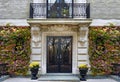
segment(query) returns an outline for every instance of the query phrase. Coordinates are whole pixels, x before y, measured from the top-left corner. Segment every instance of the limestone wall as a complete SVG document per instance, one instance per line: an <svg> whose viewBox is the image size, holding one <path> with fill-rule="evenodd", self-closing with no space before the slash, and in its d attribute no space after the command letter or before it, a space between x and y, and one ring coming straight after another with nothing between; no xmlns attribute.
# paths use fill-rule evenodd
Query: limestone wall
<svg viewBox="0 0 120 82"><path fill-rule="evenodd" d="M24 18L24 19L29 17L29 6L30 0L0 0L0 18L11 19L16 18L14 19L19 19Z"/></svg>
<svg viewBox="0 0 120 82"><path fill-rule="evenodd" d="M91 18L102 18L100 19L104 18L102 19L106 18L109 19L110 18L115 19L119 19L120 17L120 11L119 13L120 7L120 0L89 0L87 1L91 3L90 4L91 10L90 9L91 14Z"/></svg>

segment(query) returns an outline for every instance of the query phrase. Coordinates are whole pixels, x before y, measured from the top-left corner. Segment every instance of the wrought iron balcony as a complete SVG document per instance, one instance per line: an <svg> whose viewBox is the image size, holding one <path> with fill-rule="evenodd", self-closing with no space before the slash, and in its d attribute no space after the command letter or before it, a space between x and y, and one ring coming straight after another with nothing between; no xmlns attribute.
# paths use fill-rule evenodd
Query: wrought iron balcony
<svg viewBox="0 0 120 82"><path fill-rule="evenodd" d="M30 6L30 18L90 18L90 4L88 3L67 3L63 4L51 3L31 3Z"/></svg>

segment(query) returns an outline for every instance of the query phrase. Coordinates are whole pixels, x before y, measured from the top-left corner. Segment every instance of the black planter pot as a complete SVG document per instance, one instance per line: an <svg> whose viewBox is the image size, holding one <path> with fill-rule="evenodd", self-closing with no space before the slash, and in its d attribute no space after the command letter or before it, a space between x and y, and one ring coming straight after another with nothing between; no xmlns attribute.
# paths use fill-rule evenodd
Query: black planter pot
<svg viewBox="0 0 120 82"><path fill-rule="evenodd" d="M86 81L86 77L88 70L88 68L79 68L80 76L80 80L82 81Z"/></svg>
<svg viewBox="0 0 120 82"><path fill-rule="evenodd" d="M31 80L35 80L39 77L37 77L38 72L38 68L33 68L29 70L31 71Z"/></svg>

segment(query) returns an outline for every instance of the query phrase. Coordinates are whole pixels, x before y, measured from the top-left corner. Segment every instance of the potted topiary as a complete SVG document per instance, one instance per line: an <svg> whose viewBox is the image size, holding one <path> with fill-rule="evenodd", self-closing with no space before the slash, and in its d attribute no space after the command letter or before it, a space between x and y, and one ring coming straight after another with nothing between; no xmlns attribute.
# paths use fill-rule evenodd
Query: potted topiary
<svg viewBox="0 0 120 82"><path fill-rule="evenodd" d="M32 62L31 64L30 62L29 68L30 66L31 75L31 79L34 80L38 78L37 76L39 68L39 62Z"/></svg>
<svg viewBox="0 0 120 82"><path fill-rule="evenodd" d="M79 68L80 76L80 80L82 81L86 81L86 77L88 70L88 65L86 64L80 64Z"/></svg>

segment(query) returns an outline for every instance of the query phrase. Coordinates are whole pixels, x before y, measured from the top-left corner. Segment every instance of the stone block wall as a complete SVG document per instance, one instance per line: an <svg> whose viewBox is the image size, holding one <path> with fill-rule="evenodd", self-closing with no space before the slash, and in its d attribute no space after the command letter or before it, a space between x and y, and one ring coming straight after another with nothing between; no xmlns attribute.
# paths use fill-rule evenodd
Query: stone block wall
<svg viewBox="0 0 120 82"><path fill-rule="evenodd" d="M27 19L29 16L29 6L30 0L0 0L0 19Z"/></svg>
<svg viewBox="0 0 120 82"><path fill-rule="evenodd" d="M91 9L90 7L91 17L92 19L96 18L99 19L97 18L102 19L119 19L120 17L120 11L119 13L120 7L120 0L88 0L89 3L90 1L90 5Z"/></svg>

